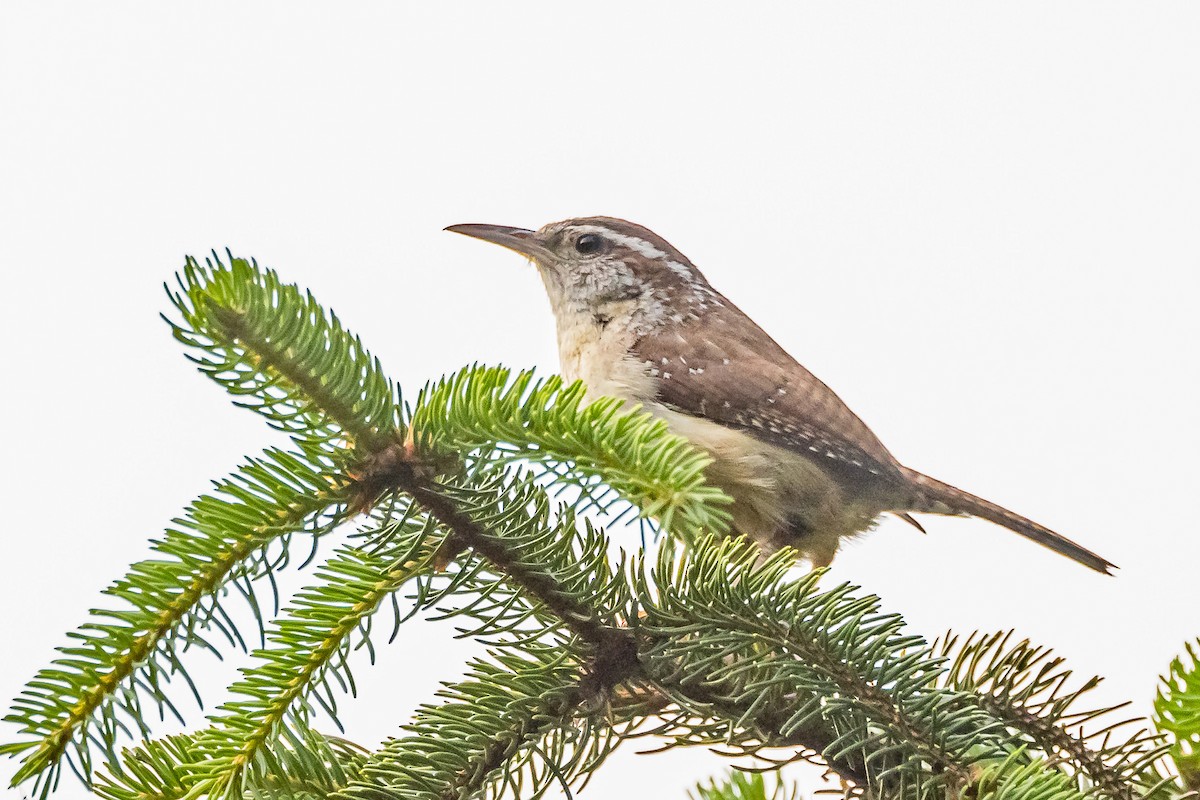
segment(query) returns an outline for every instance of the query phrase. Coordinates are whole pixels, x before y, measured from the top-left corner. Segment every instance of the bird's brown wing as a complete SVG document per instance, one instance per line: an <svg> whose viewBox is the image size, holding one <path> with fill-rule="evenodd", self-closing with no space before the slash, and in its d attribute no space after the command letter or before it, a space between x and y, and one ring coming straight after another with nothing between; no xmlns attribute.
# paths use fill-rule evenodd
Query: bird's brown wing
<svg viewBox="0 0 1200 800"><path fill-rule="evenodd" d="M898 463L877 438L830 388L799 364L751 320L722 297L722 305L685 324L670 326L641 338L632 349L658 379L658 401L675 410L745 431L761 440L800 453L856 484L880 479L903 482Z"/></svg>

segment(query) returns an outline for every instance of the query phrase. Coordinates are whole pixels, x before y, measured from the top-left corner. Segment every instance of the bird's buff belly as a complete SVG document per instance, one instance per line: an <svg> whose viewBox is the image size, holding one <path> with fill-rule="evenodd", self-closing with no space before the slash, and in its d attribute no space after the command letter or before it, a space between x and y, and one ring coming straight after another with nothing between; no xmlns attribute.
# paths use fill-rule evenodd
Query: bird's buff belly
<svg viewBox="0 0 1200 800"><path fill-rule="evenodd" d="M709 484L720 488L734 500L731 509L733 531L756 541L766 552L773 552L784 546L791 546L816 567L831 563L841 541L870 529L887 506L883 499L866 496L849 497L835 480L815 462L788 450L760 441L747 433L706 420L683 414L650 402L645 408L666 421L673 432L683 436L710 454L714 460L705 473Z"/></svg>
<svg viewBox="0 0 1200 800"><path fill-rule="evenodd" d="M567 380L582 379L587 386L590 400L601 396L617 397L632 405L637 404L666 421L670 429L712 455L713 461L706 470L706 481L732 497L732 531L753 540L768 553L790 545L816 567L830 564L842 540L871 529L879 515L889 507L883 499L866 496L850 497L820 465L794 452L758 440L750 434L668 408L652 399L657 393L653 379L643 364L624 356L625 344L594 337L592 347L580 347L578 337L565 337L559 342L563 374Z"/></svg>

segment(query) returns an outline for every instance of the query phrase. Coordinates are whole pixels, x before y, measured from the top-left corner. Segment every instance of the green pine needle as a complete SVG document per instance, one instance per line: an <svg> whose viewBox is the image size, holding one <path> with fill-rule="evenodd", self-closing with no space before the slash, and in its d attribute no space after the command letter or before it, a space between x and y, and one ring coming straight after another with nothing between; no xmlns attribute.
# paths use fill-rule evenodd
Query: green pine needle
<svg viewBox="0 0 1200 800"><path fill-rule="evenodd" d="M191 350L188 357L204 373L236 398L235 403L263 415L271 425L290 434L305 453L327 455L355 445L378 446L401 435L400 400L393 383L384 375L380 363L367 352L358 337L345 330L336 316L319 305L311 293L281 281L274 270L260 268L256 262L230 256L228 266L215 255L202 266L190 256L177 279L182 292L167 291L179 315L178 321L166 318L176 338Z"/></svg>
<svg viewBox="0 0 1200 800"><path fill-rule="evenodd" d="M800 745L821 750L826 759L878 785L897 787L923 782L928 791L968 781L970 763L981 757L1004 757L1018 743L968 695L933 686L944 666L920 637L905 633L899 615L881 613L877 597L855 595L855 587L843 585L822 592L818 587L821 571L797 579L790 576L794 555L783 551L765 560L745 541L707 539L678 559L662 556L653 571L635 576L638 599L644 614L639 626L659 641L642 656L647 670L692 717L673 734L680 745L721 741L726 752L777 760L779 749Z"/></svg>
<svg viewBox="0 0 1200 800"><path fill-rule="evenodd" d="M317 584L300 591L267 635L268 647L254 652L256 665L242 670L242 678L227 690L237 699L228 700L210 720L213 726L199 739L207 758L194 774L189 790L211 796L241 797L248 786L264 785L271 776L287 772L279 756L290 757L292 750L278 746L283 731L306 727L314 697L326 710L336 710L335 691L344 691L354 686L348 662L350 651L370 642L370 620L377 610L413 579L431 574L435 554L442 538L430 520L406 513L387 524L391 537L388 547L368 552L355 547L343 548L316 571Z"/></svg>
<svg viewBox="0 0 1200 800"><path fill-rule="evenodd" d="M1159 729L1171 736L1170 754L1188 788L1194 791L1200 791L1200 642L1186 644L1186 657L1177 657L1171 663L1167 675L1161 679L1159 690L1155 702L1155 721Z"/></svg>
<svg viewBox="0 0 1200 800"><path fill-rule="evenodd" d="M1026 742L1026 749L1070 766L1082 785L1110 797L1132 800L1155 791L1161 778L1155 774L1167 747L1161 738L1148 731L1137 719L1113 722L1113 714L1129 704L1103 708L1080 708L1080 700L1100 683L1100 677L1074 682L1063 658L1054 656L1050 648L1035 645L1026 640L1017 640L1011 631L988 635L972 634L960 642L954 636L948 637L940 652L950 659L949 668L939 684L975 695L983 706ZM1102 741L1099 734L1082 730L1098 718L1104 720ZM1123 728L1132 729L1123 737L1116 733Z"/></svg>
<svg viewBox="0 0 1200 800"><path fill-rule="evenodd" d="M513 374L509 369L474 366L424 388L412 413L411 425L419 446L461 454L484 454L498 466L519 461L561 465L553 474L554 486L574 485L584 489L586 498L603 507L608 503L596 491L599 484L610 487L639 510L643 517L657 519L661 527L689 538L708 532L728 531L730 499L719 490L705 484L704 471L712 459L680 436L670 433L665 422L637 409L627 409L618 401L605 398L589 404L584 402L586 388L578 382L566 387L560 377L536 380L531 370Z"/></svg>
<svg viewBox="0 0 1200 800"><path fill-rule="evenodd" d="M44 795L56 782L64 757L72 759L72 768L86 778L91 772L93 747L112 760L117 737L127 728L147 732L147 705L179 717L166 693L166 682L176 675L188 680L180 656L190 646L220 652L219 635L227 645L245 649L244 638L223 610L222 588L236 586L261 624L261 613L252 582L286 564L289 535L301 531L320 536L339 521L324 512L338 501L331 475L313 467L298 455L271 449L216 485L213 493L199 497L154 546L155 557L135 564L104 593L118 603L92 612L92 619L72 635L73 644L60 648L61 656L39 674L14 702L6 721L18 724L23 738L0 748L0 753L24 755L13 784L36 778L35 792Z"/></svg>
<svg viewBox="0 0 1200 800"><path fill-rule="evenodd" d="M421 706L415 720L403 727L407 735L388 742L364 764L356 780L334 797L338 800L383 800L388 797L415 800L479 797L532 799L557 786L569 786L598 765L618 743L613 730L600 716L579 714L578 664L566 659L558 648L531 643L518 654L492 651L489 659L471 662L466 680L446 685L438 694L442 702Z"/></svg>
<svg viewBox="0 0 1200 800"><path fill-rule="evenodd" d="M261 782L246 784L243 797L260 800L324 800L334 791L350 782L366 760L367 751L343 739L323 735L298 723L289 732L289 736L275 745L272 754L275 769L262 777ZM96 795L107 800L181 800L186 797L198 797L193 788L195 774L202 769L209 754L204 742L210 730L205 729L195 734L183 734L145 741L140 746L123 750L119 770L101 772L94 788Z"/></svg>
<svg viewBox="0 0 1200 800"><path fill-rule="evenodd" d="M773 786L769 789L763 773L753 772L732 771L722 780L713 780L705 784L700 784L688 795L693 800L798 800L799 794L795 787L789 792L785 783L781 780L773 780Z"/></svg>

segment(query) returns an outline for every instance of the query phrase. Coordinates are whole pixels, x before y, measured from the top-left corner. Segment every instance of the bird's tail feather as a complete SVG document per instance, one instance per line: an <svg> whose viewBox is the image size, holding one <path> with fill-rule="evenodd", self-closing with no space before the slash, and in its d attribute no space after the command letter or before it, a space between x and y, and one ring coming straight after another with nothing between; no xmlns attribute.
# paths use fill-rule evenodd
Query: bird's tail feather
<svg viewBox="0 0 1200 800"><path fill-rule="evenodd" d="M1116 568L1114 564L1061 535L1005 508L911 469L903 468L906 475L917 490L917 494L908 510L918 512L957 515L968 515L987 520L1015 532L1098 572L1109 574Z"/></svg>

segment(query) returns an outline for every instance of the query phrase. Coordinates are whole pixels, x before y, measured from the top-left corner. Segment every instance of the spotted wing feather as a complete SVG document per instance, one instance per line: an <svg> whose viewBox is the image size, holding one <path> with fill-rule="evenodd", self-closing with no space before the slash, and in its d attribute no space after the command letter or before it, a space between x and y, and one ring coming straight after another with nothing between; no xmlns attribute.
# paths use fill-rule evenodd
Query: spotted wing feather
<svg viewBox="0 0 1200 800"><path fill-rule="evenodd" d="M892 482L904 482L897 460L831 389L798 363L752 321L722 297L719 304L683 324L667 326L638 340L633 350L658 380L658 401L676 410L748 432L760 440L803 454L854 483L883 479Z"/></svg>

